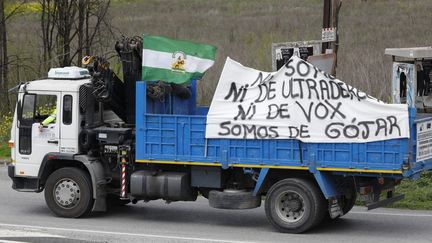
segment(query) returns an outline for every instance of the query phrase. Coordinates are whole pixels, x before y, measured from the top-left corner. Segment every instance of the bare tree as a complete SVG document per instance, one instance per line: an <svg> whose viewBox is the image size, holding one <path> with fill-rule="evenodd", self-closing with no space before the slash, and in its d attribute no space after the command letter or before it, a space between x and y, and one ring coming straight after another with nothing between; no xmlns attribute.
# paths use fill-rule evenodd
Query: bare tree
<svg viewBox="0 0 432 243"><path fill-rule="evenodd" d="M72 60L70 59L71 53L71 42L73 38L71 35L73 24L76 14L77 10L75 1L65 1L59 0L61 1L56 1L58 6L57 9L57 42L57 54L59 57L59 66L69 66Z"/></svg>
<svg viewBox="0 0 432 243"><path fill-rule="evenodd" d="M54 3L54 0L43 0L40 2L41 6L41 19L40 23L41 23L43 50L42 58L43 62L43 69L45 70L52 66L53 55L55 32L54 34L56 20L57 16L57 4Z"/></svg>
<svg viewBox="0 0 432 243"><path fill-rule="evenodd" d="M8 79L8 66L9 62L7 44L7 30L6 21L13 16L18 13L21 7L25 2L25 1L20 2L14 9L7 14L5 12L5 5L4 0L0 0L0 31L1 29L0 38L0 90L1 88L0 96L0 100L4 101L0 107L2 113L6 112L11 110L10 100L7 92L9 84Z"/></svg>
<svg viewBox="0 0 432 243"><path fill-rule="evenodd" d="M110 1L102 0L79 0L75 1L53 0L40 0L41 8L41 19L43 50L43 61L45 64L44 68L46 69L52 65L55 58L60 66L68 66L73 63L80 65L82 57L91 53L92 48L95 43L96 37L100 34L102 24L107 23L106 16L110 5Z"/></svg>
<svg viewBox="0 0 432 243"><path fill-rule="evenodd" d="M81 60L83 56L84 38L84 28L85 20L87 15L88 9L88 5L87 1L83 0L79 0L78 3L78 45L79 49L77 51L77 59L80 60Z"/></svg>
<svg viewBox="0 0 432 243"><path fill-rule="evenodd" d="M6 22L6 18L4 8L4 1L0 0L0 29L2 30L0 34L0 79L1 89L2 93L6 91L5 86L7 86L7 69L8 65L7 46L7 41Z"/></svg>

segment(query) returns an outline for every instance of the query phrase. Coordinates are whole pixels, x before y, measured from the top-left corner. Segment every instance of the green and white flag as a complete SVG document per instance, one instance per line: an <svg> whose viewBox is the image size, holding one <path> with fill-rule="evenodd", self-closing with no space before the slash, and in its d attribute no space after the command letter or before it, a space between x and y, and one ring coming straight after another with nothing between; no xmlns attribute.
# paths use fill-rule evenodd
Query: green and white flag
<svg viewBox="0 0 432 243"><path fill-rule="evenodd" d="M189 82L193 79L198 79L202 77L205 71L211 67L214 64L216 49L213 45L201 44L187 41L170 39L165 37L158 36L144 35L143 40L142 80L151 81L161 80L167 82L180 84Z"/></svg>

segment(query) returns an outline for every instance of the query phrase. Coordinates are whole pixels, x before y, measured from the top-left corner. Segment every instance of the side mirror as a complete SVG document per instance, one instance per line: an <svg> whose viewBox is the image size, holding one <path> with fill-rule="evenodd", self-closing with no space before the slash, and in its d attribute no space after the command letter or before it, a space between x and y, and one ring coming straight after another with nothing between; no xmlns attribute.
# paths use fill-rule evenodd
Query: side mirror
<svg viewBox="0 0 432 243"><path fill-rule="evenodd" d="M17 106L17 117L19 124L19 126L30 126L34 123L35 110L36 94L25 94L22 99L22 100L18 101Z"/></svg>

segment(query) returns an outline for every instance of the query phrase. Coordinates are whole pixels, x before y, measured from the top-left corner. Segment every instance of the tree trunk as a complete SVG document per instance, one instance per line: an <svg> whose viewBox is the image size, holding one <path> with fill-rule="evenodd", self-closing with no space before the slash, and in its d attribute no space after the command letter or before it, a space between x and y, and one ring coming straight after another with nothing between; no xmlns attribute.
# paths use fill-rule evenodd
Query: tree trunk
<svg viewBox="0 0 432 243"><path fill-rule="evenodd" d="M43 61L41 71L45 72L52 66L53 52L54 44L53 39L55 35L55 28L57 21L57 5L56 0L40 0L41 8L41 17L40 21L41 21L42 36L43 50L42 59Z"/></svg>
<svg viewBox="0 0 432 243"><path fill-rule="evenodd" d="M84 43L84 24L86 13L85 14L86 6L87 5L85 0L79 0L78 5L78 38L77 61L78 66L81 66L82 62L81 61L83 57Z"/></svg>
<svg viewBox="0 0 432 243"><path fill-rule="evenodd" d="M86 55L91 55L90 48L91 48L90 43L89 25L90 13L90 1L87 1L86 6L85 23L85 47Z"/></svg>
<svg viewBox="0 0 432 243"><path fill-rule="evenodd" d="M4 11L4 1L0 0L0 29L2 29L0 36L0 81L1 91L2 91L0 96L3 104L0 109L3 114L10 111L10 102L7 91L8 91L8 65L7 42L6 19Z"/></svg>
<svg viewBox="0 0 432 243"><path fill-rule="evenodd" d="M59 0L39 0L41 5L42 13L40 17L42 30L43 50L42 58L49 68L53 62L57 62L60 67L68 66L73 63L81 66L81 60L83 56L91 54L91 48L95 41L95 37L99 37L100 33L101 25L106 24L105 17L110 4L110 0L77 0L73 1Z"/></svg>
<svg viewBox="0 0 432 243"><path fill-rule="evenodd" d="M43 49L43 53L42 58L43 62L40 68L40 69L45 70L47 69L48 65L48 41L49 27L47 23L49 23L49 14L46 0L42 0L41 5L41 23L42 37Z"/></svg>

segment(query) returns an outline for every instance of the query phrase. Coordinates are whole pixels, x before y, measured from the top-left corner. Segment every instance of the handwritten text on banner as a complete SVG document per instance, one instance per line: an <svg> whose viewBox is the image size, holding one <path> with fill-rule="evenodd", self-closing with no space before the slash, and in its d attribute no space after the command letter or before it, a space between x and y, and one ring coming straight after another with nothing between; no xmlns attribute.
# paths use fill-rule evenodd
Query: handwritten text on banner
<svg viewBox="0 0 432 243"><path fill-rule="evenodd" d="M310 64L294 56L279 71L271 73L264 72L243 66L229 58L227 59L207 116L206 138L264 139L298 139L304 142L330 142L334 143L379 141L388 139L409 137L409 122L407 106L403 104L386 104L319 70Z"/></svg>

